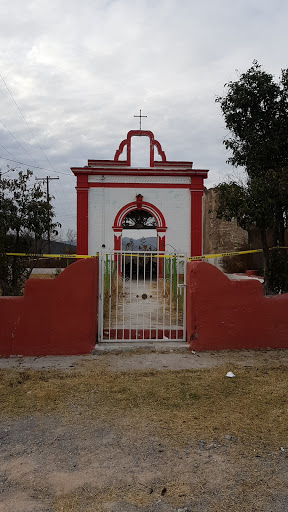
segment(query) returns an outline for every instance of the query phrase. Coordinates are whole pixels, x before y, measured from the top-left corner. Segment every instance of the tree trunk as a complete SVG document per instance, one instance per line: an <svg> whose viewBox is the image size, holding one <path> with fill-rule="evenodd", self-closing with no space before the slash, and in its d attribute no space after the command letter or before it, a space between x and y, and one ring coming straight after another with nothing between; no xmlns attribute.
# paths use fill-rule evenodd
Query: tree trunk
<svg viewBox="0 0 288 512"><path fill-rule="evenodd" d="M278 246L279 244L279 231L277 223L276 222L272 230L272 241L273 247Z"/></svg>
<svg viewBox="0 0 288 512"><path fill-rule="evenodd" d="M278 209L276 217L276 221L273 230L273 245L274 247L278 246L282 247L285 246L285 222L284 215L281 209Z"/></svg>
<svg viewBox="0 0 288 512"><path fill-rule="evenodd" d="M19 267L19 257L15 256L12 257L11 272L11 280L12 294L15 295L19 295L19 291L20 285L19 280L20 276ZM14 250L17 254L19 251L19 243L20 239L19 232L18 230L16 231L15 246Z"/></svg>
<svg viewBox="0 0 288 512"><path fill-rule="evenodd" d="M282 212L281 213L281 217L279 220L279 245L282 247L286 246L285 245L285 225L284 216Z"/></svg>
<svg viewBox="0 0 288 512"><path fill-rule="evenodd" d="M269 295L271 293L270 284L270 253L267 241L267 234L265 229L261 227L260 232L261 240L263 252L264 272L264 282L263 286L264 292L265 295Z"/></svg>

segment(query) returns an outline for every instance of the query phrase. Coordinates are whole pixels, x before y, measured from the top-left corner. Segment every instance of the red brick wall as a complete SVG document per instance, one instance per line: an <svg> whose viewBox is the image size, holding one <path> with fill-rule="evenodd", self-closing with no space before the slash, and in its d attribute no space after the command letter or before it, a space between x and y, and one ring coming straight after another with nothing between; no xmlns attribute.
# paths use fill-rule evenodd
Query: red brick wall
<svg viewBox="0 0 288 512"><path fill-rule="evenodd" d="M220 271L208 263L200 262L188 262L187 267L187 340L191 348L197 351L204 350L270 348L288 348L288 294L271 297L264 297L261 283L256 280L231 281Z"/></svg>
<svg viewBox="0 0 288 512"><path fill-rule="evenodd" d="M0 297L0 356L18 355L29 356L82 354L89 353L95 346L97 331L98 260L93 258L79 261L71 265L53 280L30 280L26 282L24 297ZM196 262L189 262L187 266L187 339L191 348L197 351L204 350L270 348L288 348L288 294L272 297L264 297L261 284L256 280L231 281L217 269L208 263Z"/></svg>
<svg viewBox="0 0 288 512"><path fill-rule="evenodd" d="M25 285L24 297L0 297L0 356L18 355L29 356L82 354L89 353L96 343L97 329L98 260L93 258L79 261L70 265L57 278L49 280L33 279L27 281Z"/></svg>

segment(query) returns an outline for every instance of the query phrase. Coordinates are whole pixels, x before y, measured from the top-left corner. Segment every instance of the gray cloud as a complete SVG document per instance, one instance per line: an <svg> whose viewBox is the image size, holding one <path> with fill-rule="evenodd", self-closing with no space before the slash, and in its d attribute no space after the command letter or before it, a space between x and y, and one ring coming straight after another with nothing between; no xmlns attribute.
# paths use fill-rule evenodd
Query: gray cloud
<svg viewBox="0 0 288 512"><path fill-rule="evenodd" d="M236 3L227 0L198 2L190 0L86 0L82 2L73 0L17 0L1 0L0 5L0 71L53 168L62 178L51 186L58 218L63 225L63 231L75 227L76 198L74 177L69 175L70 166L85 165L88 158L111 158L127 131L139 126L134 116L141 108L149 119L143 121L143 127L152 130L170 159L193 160L195 167L211 169L206 185L211 186L223 179L230 170L226 164L227 154L222 144L226 131L219 107L215 102L216 95L223 94L224 85L249 67L255 58L270 72L278 76L281 69L288 66L287 43L287 24L288 4L283 0L274 1L246 0ZM0 123L0 142L9 152L0 147L0 156L17 159L26 163L51 168L23 120L4 85L0 79L1 111L0 118L31 155L32 160ZM43 170L35 170L36 175L48 174ZM1 159L3 168L9 162Z"/></svg>

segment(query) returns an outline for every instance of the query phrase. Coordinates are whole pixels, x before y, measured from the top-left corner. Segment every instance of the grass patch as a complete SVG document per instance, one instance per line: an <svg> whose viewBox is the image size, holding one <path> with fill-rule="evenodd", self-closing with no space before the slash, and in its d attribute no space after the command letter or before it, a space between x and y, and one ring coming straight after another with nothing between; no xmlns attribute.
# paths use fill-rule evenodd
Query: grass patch
<svg viewBox="0 0 288 512"><path fill-rule="evenodd" d="M42 470L40 481L31 480L30 492L35 496L35 487L45 485L44 494L52 512L101 512L105 510L132 510L134 506L154 510L161 499L172 510L192 504L188 509L215 512L246 512L268 510L284 510L287 502L288 403L286 398L288 381L287 368L280 365L272 368L231 368L236 375L234 379L225 378L227 368L173 371L168 370L115 373L107 371L105 358L96 362L88 362L70 371L1 370L0 375L0 405L3 423L7 417L15 420L36 417L35 430L50 418L44 430L56 425L58 438L44 448L46 455L51 452L52 465ZM103 466L105 477L100 484L93 466L103 442L104 453L115 453L117 470L111 477L114 459ZM61 485L55 493L43 476L55 473ZM69 457L79 463L78 476L71 468ZM91 459L89 453L96 434L99 441ZM41 443L36 445L31 453L43 455ZM61 432L70 432L66 445L61 438ZM131 453L136 460L133 472L129 466ZM122 446L125 469L117 455ZM61 478L72 487L62 488ZM73 443L70 455L70 441L74 435L77 441ZM60 453L67 451L67 461ZM146 456L148 462L142 464L141 459ZM227 434L233 437L225 441Z"/></svg>
<svg viewBox="0 0 288 512"><path fill-rule="evenodd" d="M113 503L121 500L123 504L123 512L125 509L125 504L128 503L131 505L139 506L143 506L151 504L152 496L148 494L144 486L136 485L118 488L114 487L102 490L102 491L87 487L84 489L69 493L67 495L55 497L53 505L53 512L79 512L79 510L85 510L85 512L103 512L103 503ZM159 486L157 494L160 498L161 494L161 490ZM155 499L156 492L153 497Z"/></svg>
<svg viewBox="0 0 288 512"><path fill-rule="evenodd" d="M195 439L203 438L212 439L221 438L227 434L236 438L243 444L253 447L255 443L271 447L287 446L288 432L288 403L287 398L288 374L285 368L279 367L271 369L232 368L237 377L233 379L225 378L226 371L222 368L199 370L169 371L153 371L112 373L88 363L79 371L68 372L54 371L28 371L1 370L0 378L1 414L9 417L24 415L54 413L61 416L64 421L77 421L100 419L104 421L117 422L119 416L128 418L128 424L134 426L149 422L155 431L177 443L186 442L187 437Z"/></svg>

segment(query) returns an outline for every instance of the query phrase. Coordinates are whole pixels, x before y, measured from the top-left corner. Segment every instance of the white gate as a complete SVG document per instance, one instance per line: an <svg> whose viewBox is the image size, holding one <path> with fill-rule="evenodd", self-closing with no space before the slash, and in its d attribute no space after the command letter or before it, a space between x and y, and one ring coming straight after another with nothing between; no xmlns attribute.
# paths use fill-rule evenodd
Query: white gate
<svg viewBox="0 0 288 512"><path fill-rule="evenodd" d="M185 340L186 335L185 330L186 295L185 285L186 281L186 255L172 255L161 252L119 251L105 251L99 254L100 271L99 286L98 342L123 341L134 341L153 340L157 341L178 340Z"/></svg>

